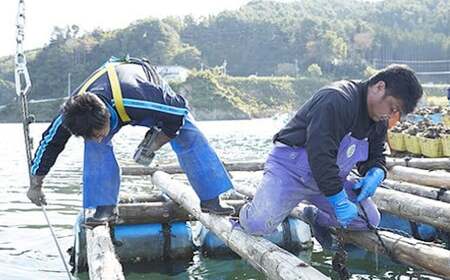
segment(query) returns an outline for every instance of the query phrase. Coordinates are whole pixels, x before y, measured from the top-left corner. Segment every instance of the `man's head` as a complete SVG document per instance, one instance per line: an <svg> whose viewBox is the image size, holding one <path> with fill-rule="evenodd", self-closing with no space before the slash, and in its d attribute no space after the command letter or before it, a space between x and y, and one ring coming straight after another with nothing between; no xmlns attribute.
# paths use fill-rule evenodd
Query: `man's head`
<svg viewBox="0 0 450 280"><path fill-rule="evenodd" d="M65 103L62 110L63 118L63 126L67 128L73 135L81 137L99 142L108 135L110 128L110 114L106 106L99 97L90 93L84 93L86 94L71 96Z"/></svg>
<svg viewBox="0 0 450 280"><path fill-rule="evenodd" d="M406 114L412 112L416 106L423 93L422 88L417 78L412 70L405 65L392 64L369 78L368 83L367 101L369 117L375 121L386 120L390 118L394 113L399 112Z"/></svg>

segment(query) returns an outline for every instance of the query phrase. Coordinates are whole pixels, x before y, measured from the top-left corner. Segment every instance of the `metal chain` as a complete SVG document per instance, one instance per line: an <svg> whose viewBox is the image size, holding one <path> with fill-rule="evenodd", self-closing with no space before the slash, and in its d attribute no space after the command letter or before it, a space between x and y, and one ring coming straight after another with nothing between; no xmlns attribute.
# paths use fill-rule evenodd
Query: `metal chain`
<svg viewBox="0 0 450 280"><path fill-rule="evenodd" d="M16 38L15 73L15 81L16 93L20 100L22 111L22 118L27 161L29 178L31 183L32 174L31 169L33 139L30 137L29 126L34 120L34 116L29 114L28 105L28 97L31 87L31 81L27 67L26 58L23 45L25 37L25 5L24 0L19 0L18 10L16 22L16 30L17 28ZM48 217L45 207L42 204L41 209L48 225L52 236L56 244L58 252L63 263L69 279L70 280L72 279L68 266L65 260L58 241Z"/></svg>
<svg viewBox="0 0 450 280"><path fill-rule="evenodd" d="M29 175L31 180L31 159L32 161L31 153L33 140L31 138L29 132L29 124L34 121L34 117L29 115L27 97L31 87L31 82L26 62L26 58L24 52L23 44L25 36L24 37L25 19L25 7L24 0L20 0L19 2L16 27L17 27L16 41L15 70L15 78L16 94L20 99L22 111L23 129L24 133L28 168Z"/></svg>

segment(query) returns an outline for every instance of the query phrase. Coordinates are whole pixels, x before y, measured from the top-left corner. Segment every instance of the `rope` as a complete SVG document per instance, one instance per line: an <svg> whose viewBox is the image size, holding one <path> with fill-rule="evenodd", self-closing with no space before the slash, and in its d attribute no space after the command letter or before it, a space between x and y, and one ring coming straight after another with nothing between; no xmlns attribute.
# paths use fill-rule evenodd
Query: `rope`
<svg viewBox="0 0 450 280"><path fill-rule="evenodd" d="M441 200L441 197L446 193L447 189L445 188L441 188L437 191L436 200Z"/></svg>
<svg viewBox="0 0 450 280"><path fill-rule="evenodd" d="M373 232L376 236L383 248L386 253L393 261L398 262L395 257L391 250L387 247L380 235L379 232L379 228L375 227L369 223L368 216L364 208L360 203L360 209L361 209L364 216L362 217L366 224L369 230Z"/></svg>
<svg viewBox="0 0 450 280"><path fill-rule="evenodd" d="M22 118L27 161L29 178L31 183L32 174L31 170L32 152L31 154L33 140L30 136L29 130L29 126L34 120L34 116L29 114L27 98L31 88L31 81L27 67L23 44L25 36L24 34L25 24L25 5L24 0L19 0L18 6L17 21L16 27L17 31L16 38L15 72L15 80L16 94L19 96L22 110ZM72 279L68 266L65 260L56 236L54 232L46 211L45 206L41 206L41 208L55 243L61 259L64 265L69 280Z"/></svg>
<svg viewBox="0 0 450 280"><path fill-rule="evenodd" d="M332 260L332 266L333 270L337 272L340 280L346 280L350 279L351 275L348 270L346 265L348 256L347 250L346 252L345 247L345 243L343 233L344 232L340 229L336 229L337 249L337 250Z"/></svg>

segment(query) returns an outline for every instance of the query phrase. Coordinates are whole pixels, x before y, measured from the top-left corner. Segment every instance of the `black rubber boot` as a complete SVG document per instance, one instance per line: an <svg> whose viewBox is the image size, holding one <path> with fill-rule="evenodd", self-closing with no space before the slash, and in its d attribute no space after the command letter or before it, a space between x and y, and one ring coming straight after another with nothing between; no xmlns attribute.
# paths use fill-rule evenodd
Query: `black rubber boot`
<svg viewBox="0 0 450 280"><path fill-rule="evenodd" d="M331 234L329 228L318 224L316 220L318 209L315 207L309 206L311 207L305 207L300 219L309 224L311 228L313 236L314 236L324 249L331 250L333 246L333 239Z"/></svg>
<svg viewBox="0 0 450 280"><path fill-rule="evenodd" d="M87 218L85 223L87 227L88 226L94 227L98 225L103 225L109 223L115 223L117 218L116 207L115 205L106 205L104 206L98 206L97 205L95 214L91 217Z"/></svg>
<svg viewBox="0 0 450 280"><path fill-rule="evenodd" d="M231 215L235 213L234 208L229 206L225 205L222 206L218 197L214 198L215 199L201 201L200 205L201 207L201 211L205 213L209 213L219 215Z"/></svg>

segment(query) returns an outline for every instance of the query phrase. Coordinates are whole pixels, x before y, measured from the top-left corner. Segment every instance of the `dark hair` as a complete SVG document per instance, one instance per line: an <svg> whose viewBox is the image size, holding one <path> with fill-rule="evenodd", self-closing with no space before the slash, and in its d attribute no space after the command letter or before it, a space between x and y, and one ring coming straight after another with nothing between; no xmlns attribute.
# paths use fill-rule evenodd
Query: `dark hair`
<svg viewBox="0 0 450 280"><path fill-rule="evenodd" d="M397 64L392 64L369 78L368 83L369 86L373 85L380 81L384 81L386 85L386 94L400 99L403 103L403 113L409 113L414 110L423 94L423 90L421 85L412 69L405 65Z"/></svg>
<svg viewBox="0 0 450 280"><path fill-rule="evenodd" d="M89 92L80 95L71 96L64 104L62 108L63 126L69 130L74 135L92 139L94 130L103 129L109 117L109 112L99 97Z"/></svg>

